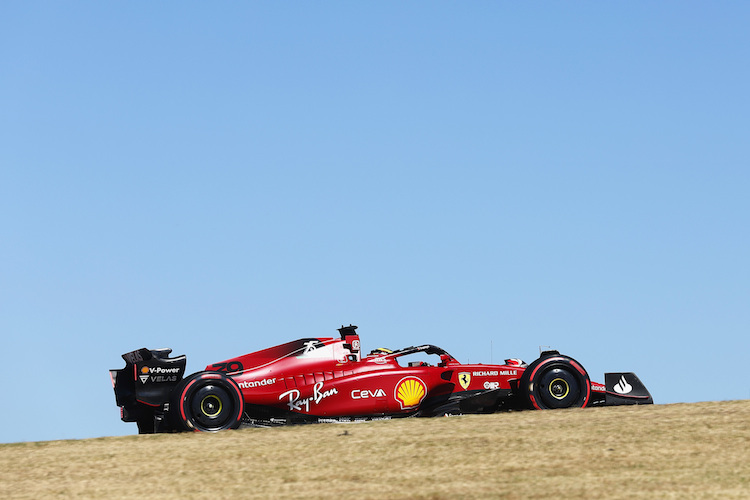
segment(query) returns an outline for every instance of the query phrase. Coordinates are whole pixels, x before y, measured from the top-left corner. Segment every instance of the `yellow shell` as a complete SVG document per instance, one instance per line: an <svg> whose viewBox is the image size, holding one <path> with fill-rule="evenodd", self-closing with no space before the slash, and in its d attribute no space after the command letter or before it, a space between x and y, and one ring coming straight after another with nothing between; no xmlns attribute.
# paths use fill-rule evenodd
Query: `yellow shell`
<svg viewBox="0 0 750 500"><path fill-rule="evenodd" d="M396 392L396 397L401 403L403 408L407 408L417 406L424 397L426 393L426 389L423 382L421 380L414 378L407 378L400 383Z"/></svg>

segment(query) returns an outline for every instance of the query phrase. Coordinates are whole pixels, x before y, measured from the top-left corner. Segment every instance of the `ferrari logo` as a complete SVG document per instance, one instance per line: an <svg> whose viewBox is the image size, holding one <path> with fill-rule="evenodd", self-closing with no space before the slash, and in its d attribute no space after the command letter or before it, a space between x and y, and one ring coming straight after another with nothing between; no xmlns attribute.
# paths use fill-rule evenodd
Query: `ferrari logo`
<svg viewBox="0 0 750 500"><path fill-rule="evenodd" d="M462 372L458 374L458 379L461 386L464 390L467 390L470 384L471 380L471 374L468 372Z"/></svg>

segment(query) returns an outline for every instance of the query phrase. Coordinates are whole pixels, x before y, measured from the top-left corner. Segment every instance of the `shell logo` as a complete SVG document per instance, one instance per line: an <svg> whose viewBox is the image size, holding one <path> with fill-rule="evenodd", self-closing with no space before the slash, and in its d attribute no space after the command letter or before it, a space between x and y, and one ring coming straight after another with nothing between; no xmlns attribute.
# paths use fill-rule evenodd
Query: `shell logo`
<svg viewBox="0 0 750 500"><path fill-rule="evenodd" d="M420 379L416 377L405 377L396 385L395 392L395 398L400 404L402 409L412 408L418 406L425 397L427 390L425 383Z"/></svg>
<svg viewBox="0 0 750 500"><path fill-rule="evenodd" d="M149 373L149 368L145 366L140 369L141 373L145 374Z"/></svg>

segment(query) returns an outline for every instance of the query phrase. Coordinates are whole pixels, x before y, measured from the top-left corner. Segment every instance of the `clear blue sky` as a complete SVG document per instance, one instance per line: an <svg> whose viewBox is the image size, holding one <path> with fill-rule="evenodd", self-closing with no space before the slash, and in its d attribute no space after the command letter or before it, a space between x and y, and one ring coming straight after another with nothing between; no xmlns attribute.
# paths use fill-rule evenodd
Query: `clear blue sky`
<svg viewBox="0 0 750 500"><path fill-rule="evenodd" d="M359 324L365 350L433 342L465 362L497 362L509 356L534 360L540 345L550 345L580 360L598 382L606 371L635 370L660 404L750 398L747 353L750 349L750 4L746 2L247 2L67 2L4 2L0 8L0 308L1 442L82 438L136 433L135 425L120 422L107 370L124 366L119 354L140 347L168 347L188 356L188 371L199 371L207 364L303 336L334 336L339 324Z"/></svg>

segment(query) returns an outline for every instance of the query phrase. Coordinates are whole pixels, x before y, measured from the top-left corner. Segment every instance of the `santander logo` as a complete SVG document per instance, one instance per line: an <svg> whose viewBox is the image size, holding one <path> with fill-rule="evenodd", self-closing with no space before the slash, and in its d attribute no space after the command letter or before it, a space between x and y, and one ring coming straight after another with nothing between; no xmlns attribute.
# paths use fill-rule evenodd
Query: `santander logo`
<svg viewBox="0 0 750 500"><path fill-rule="evenodd" d="M618 383L613 388L616 393L621 394L629 394L632 390L632 386L628 383L623 375Z"/></svg>

